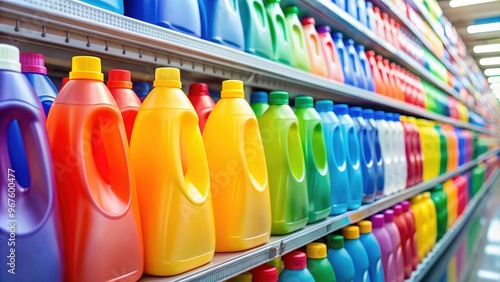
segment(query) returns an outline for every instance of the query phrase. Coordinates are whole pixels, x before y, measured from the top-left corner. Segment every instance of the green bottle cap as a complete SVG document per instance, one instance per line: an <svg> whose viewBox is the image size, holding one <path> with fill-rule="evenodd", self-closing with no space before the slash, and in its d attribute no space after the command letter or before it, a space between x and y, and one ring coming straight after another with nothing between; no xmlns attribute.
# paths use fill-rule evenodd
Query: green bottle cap
<svg viewBox="0 0 500 282"><path fill-rule="evenodd" d="M296 109L305 108L313 108L314 106L314 101L312 97L310 96L300 96L295 99L295 107Z"/></svg>
<svg viewBox="0 0 500 282"><path fill-rule="evenodd" d="M294 14L298 15L299 14L299 10L297 6L289 6L284 9L284 13L286 16L290 14Z"/></svg>
<svg viewBox="0 0 500 282"><path fill-rule="evenodd" d="M269 94L269 104L272 105L284 105L288 104L288 93L283 91L274 91Z"/></svg>
<svg viewBox="0 0 500 282"><path fill-rule="evenodd" d="M340 249L344 247L344 240L343 236L336 234L332 234L327 236L327 242L328 248L336 249Z"/></svg>

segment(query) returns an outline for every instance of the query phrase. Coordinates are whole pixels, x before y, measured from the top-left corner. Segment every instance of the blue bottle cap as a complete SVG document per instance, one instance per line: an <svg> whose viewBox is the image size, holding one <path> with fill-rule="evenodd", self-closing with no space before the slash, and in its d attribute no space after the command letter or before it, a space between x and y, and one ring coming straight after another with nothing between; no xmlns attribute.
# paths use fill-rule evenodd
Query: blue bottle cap
<svg viewBox="0 0 500 282"><path fill-rule="evenodd" d="M338 104L334 105L334 113L337 115L344 115L348 114L348 105L344 104Z"/></svg>
<svg viewBox="0 0 500 282"><path fill-rule="evenodd" d="M371 2L367 1L366 3L366 7L371 9L372 7L373 9L373 4Z"/></svg>
<svg viewBox="0 0 500 282"><path fill-rule="evenodd" d="M363 45L356 45L355 48L358 53L365 52L365 46Z"/></svg>
<svg viewBox="0 0 500 282"><path fill-rule="evenodd" d="M318 100L320 101L316 101L316 110L319 112L328 112L333 111L333 102L330 100Z"/></svg>
<svg viewBox="0 0 500 282"><path fill-rule="evenodd" d="M393 121L393 113L385 113L385 120L388 121Z"/></svg>
<svg viewBox="0 0 500 282"><path fill-rule="evenodd" d="M133 90L139 98L143 98L147 96L153 88L153 86L151 82L133 82Z"/></svg>
<svg viewBox="0 0 500 282"><path fill-rule="evenodd" d="M330 33L331 31L331 30L330 26L326 25L321 25L316 28L318 33Z"/></svg>
<svg viewBox="0 0 500 282"><path fill-rule="evenodd" d="M371 109L364 109L362 112L362 117L365 119L370 119L374 118L374 111Z"/></svg>
<svg viewBox="0 0 500 282"><path fill-rule="evenodd" d="M385 118L385 112L381 111L375 111L374 114L374 119L377 120L384 120Z"/></svg>
<svg viewBox="0 0 500 282"><path fill-rule="evenodd" d="M349 46L354 46L355 43L353 39L346 39L348 40L344 40L344 45Z"/></svg>
<svg viewBox="0 0 500 282"><path fill-rule="evenodd" d="M332 34L333 39L341 39L343 38L343 34L341 32L337 32Z"/></svg>
<svg viewBox="0 0 500 282"><path fill-rule="evenodd" d="M250 102L251 104L258 103L268 103L268 96L266 92L262 91L258 91L250 94Z"/></svg>
<svg viewBox="0 0 500 282"><path fill-rule="evenodd" d="M361 115L362 109L359 107L353 107L349 108L349 115L352 117L360 117Z"/></svg>
<svg viewBox="0 0 500 282"><path fill-rule="evenodd" d="M398 122L400 122L400 116L402 115L395 113L393 115L393 121Z"/></svg>

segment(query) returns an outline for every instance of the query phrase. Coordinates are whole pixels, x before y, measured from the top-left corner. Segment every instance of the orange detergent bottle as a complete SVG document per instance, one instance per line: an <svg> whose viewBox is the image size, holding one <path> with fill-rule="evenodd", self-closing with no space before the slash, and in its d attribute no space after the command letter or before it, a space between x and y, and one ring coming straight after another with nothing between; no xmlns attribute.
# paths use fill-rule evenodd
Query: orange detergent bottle
<svg viewBox="0 0 500 282"><path fill-rule="evenodd" d="M181 90L180 71L174 68L157 68L155 74L154 87L145 100L137 116L130 147L132 168L135 174L144 239L145 263L144 271L148 274L165 276L178 274L207 263L212 259L215 247L214 221L209 183L209 174L206 156L198 123L198 117L186 94Z"/></svg>
<svg viewBox="0 0 500 282"><path fill-rule="evenodd" d="M216 233L216 252L242 251L266 243L271 235L271 210L268 177L263 145L256 117L249 104L244 98L243 82L235 80L227 80L222 83L221 99L216 104L205 125L203 136L210 172L210 181L214 210Z"/></svg>
<svg viewBox="0 0 500 282"><path fill-rule="evenodd" d="M65 250L66 274L65 281L99 281L138 280L143 273L143 250L141 228L135 187L129 168L128 146L124 124L120 111L111 94L103 82L100 59L95 57L78 56L72 58L72 70L69 76L70 80L63 88L55 100L47 121L47 127L54 163L58 191Z"/></svg>
<svg viewBox="0 0 500 282"><path fill-rule="evenodd" d="M130 72L126 70L116 69L111 69L108 73L108 77L107 86L109 90L116 102L121 113L124 123L128 141L129 143L132 135L132 131L138 111L141 105L141 102L132 88L131 76Z"/></svg>

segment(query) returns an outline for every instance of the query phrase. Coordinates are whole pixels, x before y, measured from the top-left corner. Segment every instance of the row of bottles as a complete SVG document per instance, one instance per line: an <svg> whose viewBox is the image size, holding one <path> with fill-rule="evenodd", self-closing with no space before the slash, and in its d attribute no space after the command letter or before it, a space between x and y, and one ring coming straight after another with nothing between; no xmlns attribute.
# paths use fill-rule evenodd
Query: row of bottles
<svg viewBox="0 0 500 282"><path fill-rule="evenodd" d="M404 201L378 214L371 216L370 220L363 220L354 225L346 227L316 242L311 243L300 249L284 255L283 260L279 257L250 271L233 278L228 281L258 281L262 282L273 281L335 281L339 282L358 281L396 281L401 282L411 278L412 273L429 253L434 246L453 225L463 212L469 200L469 173L465 173L436 186L428 191L416 196L409 201ZM489 159L492 169L499 167L499 160L496 156ZM262 276L264 272L273 273L273 276ZM466 198L462 207L459 203L462 198Z"/></svg>
<svg viewBox="0 0 500 282"><path fill-rule="evenodd" d="M73 57L69 78L59 93L47 77L41 54L24 54L21 67L18 48L8 45L0 45L1 76L5 78L0 93L1 124L9 137L3 140L2 169L12 172L8 181L14 197L19 201L14 216L3 209L2 218L30 218L19 223L16 234L31 234L17 238L22 242L16 252L26 258L17 263L19 281L32 280L33 275L53 281L69 280L78 281L115 279L117 275L138 280L143 273L155 275L176 275L209 262L216 252L242 251L266 243L271 234L287 234L333 214L339 214L405 188L409 179L415 184L431 174L426 171L436 166L434 156L461 155L461 151L439 136L436 127L422 129L420 123L428 125L429 121L409 120L409 127L396 115L324 101L314 101L312 97L298 96L292 110L287 92L271 92L268 106L257 107L246 102L242 81L223 81L220 101L214 103L210 98L205 84L191 84L188 97L182 92L179 69L157 68L153 87L147 95L134 93L130 71L110 69L106 86L98 57ZM42 241L45 266L38 271L23 271L40 259L32 250ZM106 260L97 264L91 259L97 253ZM412 170L417 166L411 157L421 160L422 169ZM489 143L477 141L478 147L488 149ZM3 264L2 275L9 275ZM433 146L416 145L431 142Z"/></svg>

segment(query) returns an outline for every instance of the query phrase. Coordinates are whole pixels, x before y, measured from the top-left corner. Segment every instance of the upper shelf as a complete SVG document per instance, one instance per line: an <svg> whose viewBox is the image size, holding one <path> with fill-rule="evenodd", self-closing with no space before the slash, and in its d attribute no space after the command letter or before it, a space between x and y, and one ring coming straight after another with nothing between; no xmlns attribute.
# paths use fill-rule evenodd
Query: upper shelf
<svg viewBox="0 0 500 282"><path fill-rule="evenodd" d="M337 102L345 102L363 106L369 106L383 110L388 110L439 121L486 134L499 135L495 132L428 111L418 107L351 86L337 83L291 67L223 46L103 10L78 1L60 0L0 0L0 40L19 46L22 51L34 51L44 53L49 63L68 69L71 57L78 53L98 55L103 59L103 65L119 66L131 70L135 78L151 78L157 66L170 66L179 68L193 77L207 80L238 79L244 81L246 86L270 90L280 90L289 91L293 97L299 93L313 96L318 99L333 99ZM412 62L411 57L400 54L405 60L400 59L401 64L410 68L419 69L415 63L402 63L406 60ZM367 37L370 31L360 28L361 37ZM392 46L393 55L398 53ZM392 50L389 45L385 43L387 49ZM425 69L420 70L425 74Z"/></svg>

